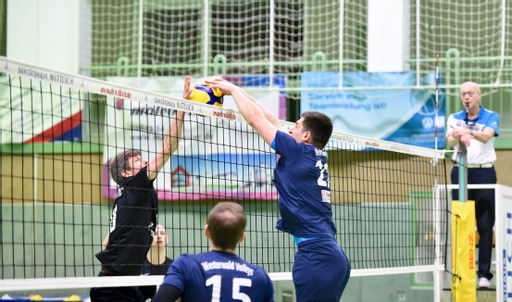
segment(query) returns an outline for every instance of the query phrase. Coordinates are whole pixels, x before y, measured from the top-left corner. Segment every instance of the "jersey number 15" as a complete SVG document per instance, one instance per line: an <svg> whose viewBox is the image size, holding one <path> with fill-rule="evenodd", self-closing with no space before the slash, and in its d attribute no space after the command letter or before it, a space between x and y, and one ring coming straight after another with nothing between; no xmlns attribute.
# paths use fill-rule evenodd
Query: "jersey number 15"
<svg viewBox="0 0 512 302"><path fill-rule="evenodd" d="M233 278L232 282L233 286L232 291L232 299L241 301L246 302L251 302L250 297L246 294L239 291L241 287L252 287L252 280L245 278ZM221 289L222 277L219 275L214 275L206 280L205 284L207 287L212 286L212 302L220 302Z"/></svg>

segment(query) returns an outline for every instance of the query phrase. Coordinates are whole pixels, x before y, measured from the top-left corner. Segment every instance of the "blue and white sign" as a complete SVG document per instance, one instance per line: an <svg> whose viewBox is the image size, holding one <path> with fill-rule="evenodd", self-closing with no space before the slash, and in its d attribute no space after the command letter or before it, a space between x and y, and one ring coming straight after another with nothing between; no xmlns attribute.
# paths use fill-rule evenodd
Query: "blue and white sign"
<svg viewBox="0 0 512 302"><path fill-rule="evenodd" d="M496 243L496 254L497 258L496 273L497 301L512 301L512 188L500 185L496 193L497 202L496 207L496 221L495 225Z"/></svg>
<svg viewBox="0 0 512 302"><path fill-rule="evenodd" d="M436 107L435 90L419 90L395 89L315 91L310 89L314 87L339 87L339 72L309 72L302 75L302 88L309 88L301 93L301 111L319 111L328 115L333 121L335 131L430 148L435 147L436 124L437 124L438 148L444 148L445 109L444 94L439 93L437 121L436 117ZM412 72L390 73L344 72L343 77L343 87L406 87L415 85L415 76ZM435 86L435 72L422 78L422 85L430 85Z"/></svg>

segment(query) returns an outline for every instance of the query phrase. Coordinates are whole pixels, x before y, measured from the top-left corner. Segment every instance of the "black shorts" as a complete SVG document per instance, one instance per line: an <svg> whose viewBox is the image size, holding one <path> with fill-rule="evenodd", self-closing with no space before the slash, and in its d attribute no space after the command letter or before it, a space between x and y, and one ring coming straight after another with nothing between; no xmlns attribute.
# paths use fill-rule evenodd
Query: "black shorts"
<svg viewBox="0 0 512 302"><path fill-rule="evenodd" d="M98 288L91 288L90 292L90 296L91 302L108 302L112 301L127 302L144 302L145 300L143 296L138 287L102 287ZM106 273L100 272L98 277L108 276Z"/></svg>

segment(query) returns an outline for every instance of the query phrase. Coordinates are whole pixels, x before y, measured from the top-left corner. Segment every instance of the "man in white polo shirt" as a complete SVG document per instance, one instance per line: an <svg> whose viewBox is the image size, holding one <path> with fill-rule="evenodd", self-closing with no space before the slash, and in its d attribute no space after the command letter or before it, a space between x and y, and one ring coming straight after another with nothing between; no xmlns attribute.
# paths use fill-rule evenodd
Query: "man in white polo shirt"
<svg viewBox="0 0 512 302"><path fill-rule="evenodd" d="M493 184L497 182L496 173L493 165L496 160L496 153L494 147L494 138L499 135L498 123L500 118L497 113L484 108L479 104L482 94L477 83L472 82L464 82L459 89L462 103L465 109L459 112L450 115L447 122L447 140L449 145L455 149L452 159L455 165L451 173L451 180L453 184L458 184L459 170L459 142L465 145L467 150L468 184ZM479 288L489 288L493 275L490 271L492 251L492 230L495 220L495 197L493 189L468 190L468 200L475 200L475 212L477 220L477 228L480 236L479 245L478 268ZM452 195L453 200L458 200L458 190L453 190Z"/></svg>

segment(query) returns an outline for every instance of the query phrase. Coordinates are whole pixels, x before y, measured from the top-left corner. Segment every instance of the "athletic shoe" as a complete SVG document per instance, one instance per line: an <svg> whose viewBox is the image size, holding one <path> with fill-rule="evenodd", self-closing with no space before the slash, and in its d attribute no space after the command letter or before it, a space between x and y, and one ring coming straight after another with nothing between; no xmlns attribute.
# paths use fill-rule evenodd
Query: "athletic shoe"
<svg viewBox="0 0 512 302"><path fill-rule="evenodd" d="M486 279L488 278L482 277L480 279L479 277L478 287L481 288L490 288L491 285L490 280Z"/></svg>

